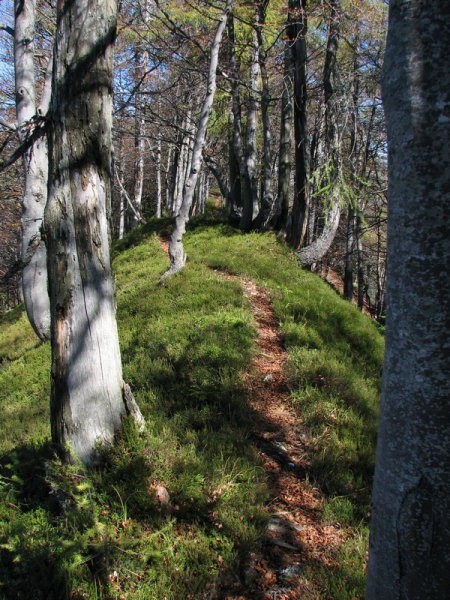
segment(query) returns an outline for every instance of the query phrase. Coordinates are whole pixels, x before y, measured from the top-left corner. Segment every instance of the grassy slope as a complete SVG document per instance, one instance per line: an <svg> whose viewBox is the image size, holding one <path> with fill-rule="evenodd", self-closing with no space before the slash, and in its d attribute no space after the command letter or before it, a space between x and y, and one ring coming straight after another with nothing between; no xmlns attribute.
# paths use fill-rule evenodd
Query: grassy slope
<svg viewBox="0 0 450 600"><path fill-rule="evenodd" d="M290 357L289 374L295 402L310 434L314 457L309 478L327 494L323 519L349 526L350 541L337 558L337 567L324 570L320 565L308 564L303 574L310 582L311 598L362 598L366 526L383 339L372 322L342 300L316 277L299 269L291 255L270 235L244 235L222 226L196 226L186 238L189 265L162 287L157 282L167 264L153 231L161 225L150 224L145 232L137 232L117 246L115 264L118 287L118 315L125 374L149 423L143 438L128 425L115 450L106 453L106 468L88 474L80 467L64 468L54 459L48 440L48 345L38 345L20 312L10 313L0 326L0 431L5 432L0 440L0 599L30 598L29 589L35 589L35 598L86 598L169 599L200 598L214 581L239 568L240 557L260 543L264 530L262 507L266 497L264 475L247 437L250 416L238 375L246 369L254 349L252 316L238 284L224 280L208 267L220 267L248 275L270 290ZM170 507L161 506L155 495L159 485L170 493Z"/></svg>

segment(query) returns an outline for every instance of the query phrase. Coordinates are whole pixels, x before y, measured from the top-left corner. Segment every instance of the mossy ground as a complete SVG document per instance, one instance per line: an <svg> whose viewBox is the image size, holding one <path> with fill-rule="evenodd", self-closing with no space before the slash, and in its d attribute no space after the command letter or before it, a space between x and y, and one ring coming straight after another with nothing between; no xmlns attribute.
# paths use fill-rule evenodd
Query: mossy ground
<svg viewBox="0 0 450 600"><path fill-rule="evenodd" d="M374 323L357 311L315 276L300 269L291 253L270 234L242 234L225 226L194 222L186 238L187 268L161 285L158 280L168 265L156 235L169 224L153 221L116 245L114 266L117 282L118 318L125 378L130 384L147 421L147 432L140 436L129 423L114 448L106 451L104 467L87 472L81 466L65 467L55 459L49 440L49 347L38 343L20 310L4 316L0 325L0 396L1 400L0 481L0 599L85 599L110 598L174 600L205 597L217 581L239 571L240 559L260 545L265 529L263 506L267 499L265 475L248 435L251 417L241 379L255 350L253 316L237 282L224 280L212 267L248 276L270 292L289 356L288 376L298 414L308 432L315 455L308 477L326 495L322 519L348 527L348 543L339 550L335 566L325 569L314 563L305 565L302 576L307 579L312 598L363 598L368 508L372 471L383 340ZM166 489L170 497L167 503L158 502L157 490Z"/></svg>

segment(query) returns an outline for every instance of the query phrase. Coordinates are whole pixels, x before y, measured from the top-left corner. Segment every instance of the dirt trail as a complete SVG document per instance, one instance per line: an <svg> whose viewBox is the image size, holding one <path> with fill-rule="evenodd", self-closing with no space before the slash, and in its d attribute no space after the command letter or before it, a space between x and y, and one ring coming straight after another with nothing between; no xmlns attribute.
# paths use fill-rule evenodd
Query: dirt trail
<svg viewBox="0 0 450 600"><path fill-rule="evenodd" d="M222 582L214 597L218 600L296 600L318 597L312 594L304 571L304 562L317 562L325 566L332 564L334 551L344 542L345 532L331 525L322 524L321 518L323 499L320 493L307 480L309 457L313 451L301 422L292 405L284 367L287 357L277 319L273 311L269 294L250 279L219 271L225 279L239 281L251 305L257 330L256 344L258 349L244 378L244 384L249 404L255 415L254 424L251 436L268 476L270 491L270 499L266 507L268 515L268 525L262 550L249 556L242 568L240 580ZM167 240L161 239L161 245L167 254Z"/></svg>
<svg viewBox="0 0 450 600"><path fill-rule="evenodd" d="M303 568L306 559L317 561L326 566L332 563L333 550L343 542L343 532L332 526L324 525L321 521L322 499L320 493L304 478L308 470L309 455L313 450L308 443L308 438L292 405L284 368L287 355L283 345L282 335L267 292L248 278L238 278L246 296L250 301L257 328L256 342L258 350L244 379L249 403L256 415L252 436L269 478L271 498L266 508L269 518L263 551L250 557L244 571L244 583L238 593L221 596L227 600L260 599L296 600L308 594L308 584ZM222 275L230 280L237 278L228 274Z"/></svg>

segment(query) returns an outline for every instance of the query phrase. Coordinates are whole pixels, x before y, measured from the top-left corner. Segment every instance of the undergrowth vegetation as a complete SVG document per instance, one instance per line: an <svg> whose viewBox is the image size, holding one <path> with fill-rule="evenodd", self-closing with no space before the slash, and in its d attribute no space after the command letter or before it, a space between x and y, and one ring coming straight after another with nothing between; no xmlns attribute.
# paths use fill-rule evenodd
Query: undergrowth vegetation
<svg viewBox="0 0 450 600"><path fill-rule="evenodd" d="M317 277L299 269L294 257L271 234L242 234L224 226L194 223L186 237L187 268L160 286L159 278L168 265L156 235L169 223L152 221L116 245L114 266L117 280L118 318L125 380L130 384L148 425L142 436L128 422L114 449L105 449L103 467L87 471L80 465L65 467L54 456L49 439L49 346L38 344L22 313L17 310L2 317L0 328L0 599L74 599L180 600L212 597L216 584L238 576L243 558L263 542L266 514L263 509L268 497L266 477L249 436L251 416L241 378L255 350L253 317L239 283L223 279L214 267L249 276L270 292L289 356L288 373L292 397L308 436L311 458L308 480L325 494L322 520L348 528L347 541L335 558L335 566L326 567L306 558L302 576L308 578L312 598L350 599L363 597L369 492L373 466L376 420L383 341L375 325L347 303Z"/></svg>

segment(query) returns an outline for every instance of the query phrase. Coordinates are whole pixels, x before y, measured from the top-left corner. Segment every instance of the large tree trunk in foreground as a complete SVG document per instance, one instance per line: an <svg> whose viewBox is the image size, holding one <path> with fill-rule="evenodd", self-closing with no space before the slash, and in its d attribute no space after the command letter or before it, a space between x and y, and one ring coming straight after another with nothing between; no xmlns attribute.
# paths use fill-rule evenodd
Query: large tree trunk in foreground
<svg viewBox="0 0 450 600"><path fill-rule="evenodd" d="M27 315L35 332L42 341L50 337L50 310L47 283L47 263L46 250L41 231L47 196L47 178L48 170L47 145L44 132L37 136L35 117L37 117L36 100L34 53L35 21L35 0L16 0L14 4L15 16L14 43L15 83L16 95L16 110L20 141L24 142L34 131L35 139L25 153L23 158L24 170L24 191L22 205L21 261L23 265L22 280L23 298ZM41 106L41 112L47 113L48 104Z"/></svg>
<svg viewBox="0 0 450 600"><path fill-rule="evenodd" d="M108 0L95 4L87 0L73 0L58 9L49 144L49 197L45 215L45 229L47 238L51 311L52 375L51 406L51 422L52 438L67 460L76 454L85 464L96 462L98 443L111 443L125 413L121 361L115 315L114 289L110 265L108 214L110 202L111 154L111 129L112 45L116 29L116 1Z"/></svg>
<svg viewBox="0 0 450 600"><path fill-rule="evenodd" d="M202 152L205 141L208 122L211 111L216 89L216 77L221 39L226 25L228 14L231 9L232 0L227 0L225 8L222 14L211 46L209 71L207 85L207 92L201 110L200 120L197 128L189 171L189 175L184 187L182 203L176 218L175 227L171 237L169 245L170 267L164 274L163 278L168 276L182 269L185 263L185 257L182 239L185 232L194 196L195 189L200 171L202 156Z"/></svg>
<svg viewBox="0 0 450 600"><path fill-rule="evenodd" d="M450 72L448 68L448 41L450 33L450 4L433 0L427 3L417 0L391 0L388 38L384 70L384 99L388 129L389 163L388 275L387 292L388 317L381 413L373 495L373 511L369 559L367 600L446 600L450 589L450 451L449 302L450 294L449 259L450 253L449 208L450 156L448 150L450 135Z"/></svg>

